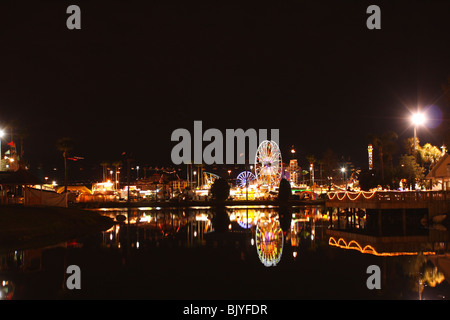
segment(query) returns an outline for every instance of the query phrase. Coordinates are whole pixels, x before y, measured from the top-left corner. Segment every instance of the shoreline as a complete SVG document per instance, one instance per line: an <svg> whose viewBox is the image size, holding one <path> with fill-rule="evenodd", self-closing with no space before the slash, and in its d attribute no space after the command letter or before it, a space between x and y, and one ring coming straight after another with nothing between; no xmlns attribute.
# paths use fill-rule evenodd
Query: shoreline
<svg viewBox="0 0 450 320"><path fill-rule="evenodd" d="M91 211L73 207L67 208L60 207L42 206L0 205L0 253L6 253L16 250L37 248L48 246L86 236L109 229L115 222L111 219Z"/></svg>

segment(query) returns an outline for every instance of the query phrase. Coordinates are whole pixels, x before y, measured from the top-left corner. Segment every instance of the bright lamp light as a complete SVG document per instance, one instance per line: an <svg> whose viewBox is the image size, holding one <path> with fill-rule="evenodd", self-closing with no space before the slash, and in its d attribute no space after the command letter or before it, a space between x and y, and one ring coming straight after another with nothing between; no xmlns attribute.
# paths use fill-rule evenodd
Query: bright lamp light
<svg viewBox="0 0 450 320"><path fill-rule="evenodd" d="M422 113L416 113L412 115L412 120L413 124L417 125L421 125L425 123L426 119L424 114Z"/></svg>
<svg viewBox="0 0 450 320"><path fill-rule="evenodd" d="M4 131L0 129L0 137L1 139L4 135Z"/></svg>

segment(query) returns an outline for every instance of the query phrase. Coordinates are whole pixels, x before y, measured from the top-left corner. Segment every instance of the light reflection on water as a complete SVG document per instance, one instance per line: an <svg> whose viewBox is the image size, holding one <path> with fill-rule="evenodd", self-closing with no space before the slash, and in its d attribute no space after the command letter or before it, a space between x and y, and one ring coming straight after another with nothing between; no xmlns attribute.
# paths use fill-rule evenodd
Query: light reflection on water
<svg viewBox="0 0 450 320"><path fill-rule="evenodd" d="M392 298L397 299L424 298L437 299L450 297L449 281L445 279L445 273L436 267L438 263L435 254L432 260L421 254L392 257L380 257L351 250L344 250L344 246L332 246L328 232L330 217L325 208L313 206L285 208L259 206L216 208L207 207L185 208L111 208L94 210L121 222L98 235L85 239L78 239L49 248L18 251L2 256L0 274L3 285L2 298L42 298L69 297L74 293L64 290L64 269L69 263L80 264L81 270L89 270L84 283L89 289L82 292L81 297L151 297L174 298L196 293L198 297L236 298L239 293L241 298L343 298ZM199 286L187 291L179 282L178 268L184 268L194 276L203 277L207 274L211 281L216 284L217 292L206 285ZM365 286L366 277L365 268L371 264L378 264L383 270L383 292L371 292ZM173 287L165 292L165 296L153 295L148 291L140 291L129 284L134 277L145 283L157 284L161 288L170 283ZM226 275L240 283L262 281L261 288L242 289L240 293L233 291L230 284L221 277ZM96 286L103 286L102 280L112 282L117 281L117 287L133 288L132 292L111 289L107 292L99 290ZM58 290L45 289L44 294L32 286L49 286L51 281ZM273 290L265 296L259 289L283 287L283 293ZM449 246L439 243L431 249L436 253L445 254L442 249ZM346 244L356 242L351 233L346 232ZM53 278L43 284L34 278ZM365 220L363 216L357 227L364 229ZM116 275L121 275L127 284L121 283L122 279ZM220 269L219 277L213 270ZM157 270L154 275L149 270Z"/></svg>
<svg viewBox="0 0 450 320"><path fill-rule="evenodd" d="M184 244L189 246L200 245L205 245L209 239L213 246L217 246L219 240L226 241L227 236L237 238L236 246L254 246L261 263L265 266L275 266L280 262L283 252L284 244L286 240L292 250L292 257L296 258L301 239L312 247L315 242L316 225L320 233L320 240L323 240L328 216L321 207L307 207L291 209L281 213L271 206L250 206L246 207L229 207L222 211L217 212L208 207L201 207L173 210L164 210L152 208L124 209L98 209L101 213L115 220L122 220L123 224L117 224L103 233L103 245L107 247L115 247L120 248L125 243L132 247L141 248L145 246L160 245L161 242L177 239L179 244ZM124 227L128 231L127 236L120 232ZM130 235L129 229L133 230ZM218 238L216 234L222 235Z"/></svg>

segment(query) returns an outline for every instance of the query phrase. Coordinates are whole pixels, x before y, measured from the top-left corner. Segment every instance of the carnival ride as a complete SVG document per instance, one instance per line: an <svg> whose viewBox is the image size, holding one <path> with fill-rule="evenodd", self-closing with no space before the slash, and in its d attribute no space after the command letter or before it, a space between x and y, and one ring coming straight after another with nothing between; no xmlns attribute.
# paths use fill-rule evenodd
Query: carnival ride
<svg viewBox="0 0 450 320"><path fill-rule="evenodd" d="M234 199L249 200L265 198L268 198L275 195L282 177L283 171L281 152L279 147L276 142L269 140L264 140L259 145L256 152L254 164L251 171L245 170L239 173L236 178L236 184L230 191L230 196ZM205 187L209 189L216 179L221 178L217 175L209 172L204 172Z"/></svg>
<svg viewBox="0 0 450 320"><path fill-rule="evenodd" d="M288 167L286 172L283 171L282 155L279 146L275 141L269 140L264 140L259 145L256 151L254 161L250 170L245 169L238 174L230 190L230 196L232 199L245 200L268 199L276 196L280 182L283 176L290 173L294 169ZM313 190L308 190L308 187L297 184L288 178L292 188L296 188L299 190L292 192L298 194L299 200L317 200L317 193ZM201 189L206 192L210 189L215 180L222 178L213 172L202 172L203 178L203 183ZM227 174L230 174L230 169Z"/></svg>
<svg viewBox="0 0 450 320"><path fill-rule="evenodd" d="M237 176L236 181L237 186L243 188L248 187L249 185L254 183L256 179L255 175L252 172L248 171L243 171Z"/></svg>
<svg viewBox="0 0 450 320"><path fill-rule="evenodd" d="M213 173L204 171L206 172L203 172L203 176L206 187L209 189L214 182L215 180L220 178L219 176Z"/></svg>
<svg viewBox="0 0 450 320"><path fill-rule="evenodd" d="M282 161L281 152L276 142L270 140L265 140L258 146L255 158L255 175L257 183L260 187L265 188L269 191L273 190L278 187L282 176Z"/></svg>

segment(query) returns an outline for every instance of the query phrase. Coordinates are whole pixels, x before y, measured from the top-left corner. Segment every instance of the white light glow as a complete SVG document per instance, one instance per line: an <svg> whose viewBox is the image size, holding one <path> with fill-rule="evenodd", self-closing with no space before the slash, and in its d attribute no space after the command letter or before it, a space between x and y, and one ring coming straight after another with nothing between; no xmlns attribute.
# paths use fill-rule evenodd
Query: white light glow
<svg viewBox="0 0 450 320"><path fill-rule="evenodd" d="M421 125L425 123L426 119L425 115L422 113L416 113L412 115L412 121L414 125Z"/></svg>

